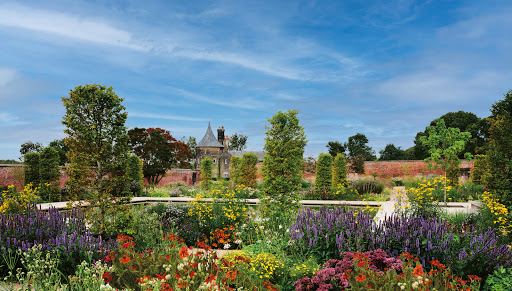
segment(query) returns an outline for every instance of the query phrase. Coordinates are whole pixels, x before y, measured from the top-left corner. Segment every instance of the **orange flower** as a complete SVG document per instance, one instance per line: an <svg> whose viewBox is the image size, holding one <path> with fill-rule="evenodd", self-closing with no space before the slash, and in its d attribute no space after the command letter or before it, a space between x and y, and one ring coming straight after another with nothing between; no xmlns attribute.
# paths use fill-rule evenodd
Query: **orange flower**
<svg viewBox="0 0 512 291"><path fill-rule="evenodd" d="M422 265L417 265L414 269L413 273L415 277L422 276L423 276L424 273L423 272Z"/></svg>
<svg viewBox="0 0 512 291"><path fill-rule="evenodd" d="M357 263L358 267L362 267L366 265L368 263L365 261L361 261L363 262L359 262L358 265Z"/></svg>
<svg viewBox="0 0 512 291"><path fill-rule="evenodd" d="M127 255L122 255L124 256L120 259L121 263L126 264L129 262L130 262L130 257Z"/></svg>
<svg viewBox="0 0 512 291"><path fill-rule="evenodd" d="M356 279L358 282L362 282L366 280L366 276L364 274L360 273L356 278Z"/></svg>
<svg viewBox="0 0 512 291"><path fill-rule="evenodd" d="M182 258L189 257L188 248L186 246L182 246L181 251L180 249L179 256Z"/></svg>

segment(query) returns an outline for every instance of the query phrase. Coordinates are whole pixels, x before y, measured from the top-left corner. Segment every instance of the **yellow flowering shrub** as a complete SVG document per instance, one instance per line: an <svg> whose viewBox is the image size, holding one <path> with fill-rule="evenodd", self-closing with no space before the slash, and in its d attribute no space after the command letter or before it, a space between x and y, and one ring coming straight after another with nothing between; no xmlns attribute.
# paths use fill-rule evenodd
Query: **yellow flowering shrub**
<svg viewBox="0 0 512 291"><path fill-rule="evenodd" d="M310 257L309 259L303 262L296 265L290 269L290 275L293 281L299 280L307 276L308 277L312 278L315 274L320 268L320 267L316 261L313 257Z"/></svg>
<svg viewBox="0 0 512 291"><path fill-rule="evenodd" d="M421 212L427 215L434 215L438 213L439 202L442 202L444 199L444 192L448 193L452 187L447 185L445 177L441 177L437 176L432 179L425 179L419 183L416 187L412 187L407 190L408 198L413 212ZM451 200L451 198L447 196L447 202Z"/></svg>
<svg viewBox="0 0 512 291"><path fill-rule="evenodd" d="M484 207L481 212L487 213L491 218L492 216L492 221L496 227L500 229L503 235L507 235L512 233L512 223L508 221L509 214L508 209L503 204L499 203L498 199L494 197L492 193L485 191L483 196L482 196Z"/></svg>
<svg viewBox="0 0 512 291"><path fill-rule="evenodd" d="M252 272L255 272L257 277L265 281L269 281L275 283L276 279L284 275L284 270L285 266L274 254L268 253L261 253L252 258L250 262L251 268L250 266Z"/></svg>
<svg viewBox="0 0 512 291"><path fill-rule="evenodd" d="M29 204L37 202L40 198L38 194L39 187L33 187L32 184L27 184L21 192L17 192L16 188L12 185L8 187L8 189L2 192L2 202L0 206L0 213L4 213L6 214L11 213L15 213L24 212Z"/></svg>

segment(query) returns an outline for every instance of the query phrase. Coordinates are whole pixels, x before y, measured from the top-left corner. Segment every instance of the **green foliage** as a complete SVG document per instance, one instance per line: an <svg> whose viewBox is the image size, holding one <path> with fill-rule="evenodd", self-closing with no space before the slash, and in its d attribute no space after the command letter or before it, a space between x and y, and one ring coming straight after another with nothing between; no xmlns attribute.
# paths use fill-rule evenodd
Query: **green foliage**
<svg viewBox="0 0 512 291"><path fill-rule="evenodd" d="M341 142L337 141L329 141L326 146L328 149L329 154L334 158L335 157L339 154L345 154L345 147Z"/></svg>
<svg viewBox="0 0 512 291"><path fill-rule="evenodd" d="M332 186L335 187L339 187L339 185L342 187L347 186L348 182L347 177L347 163L345 155L341 153L338 153L334 159L334 161L332 169L333 174L332 175Z"/></svg>
<svg viewBox="0 0 512 291"><path fill-rule="evenodd" d="M360 195L373 193L374 194L380 194L384 191L385 185L381 180L373 179L359 179L357 180L352 180L349 187L350 187L356 190Z"/></svg>
<svg viewBox="0 0 512 291"><path fill-rule="evenodd" d="M384 150L379 151L380 156L379 160L406 160L407 156L406 152L399 147L397 147L393 144L387 144Z"/></svg>
<svg viewBox="0 0 512 291"><path fill-rule="evenodd" d="M486 180L488 179L488 160L486 155L476 155L475 157L473 171L472 169L471 175L471 179L474 184L480 185L484 185Z"/></svg>
<svg viewBox="0 0 512 291"><path fill-rule="evenodd" d="M332 176L332 159L333 159L331 155L325 153L321 153L318 158L316 169L315 190L316 194L323 197L328 195L331 190Z"/></svg>
<svg viewBox="0 0 512 291"><path fill-rule="evenodd" d="M142 192L144 187L143 178L143 162L138 156L134 155L130 155L128 158L127 163L126 175L130 184L130 190L133 196L139 196Z"/></svg>
<svg viewBox="0 0 512 291"><path fill-rule="evenodd" d="M27 141L21 145L20 152L23 156L27 154L28 153L40 153L43 148L43 145L40 143L34 143L30 141Z"/></svg>
<svg viewBox="0 0 512 291"><path fill-rule="evenodd" d="M245 149L246 148L247 136L242 134L234 133L229 139L229 150L234 151L241 151Z"/></svg>
<svg viewBox="0 0 512 291"><path fill-rule="evenodd" d="M39 194L43 199L47 198L49 202L54 201L60 201L60 176L61 174L59 164L59 160L60 160L58 151L52 147L46 147L41 151L40 156L39 167L40 187Z"/></svg>
<svg viewBox="0 0 512 291"><path fill-rule="evenodd" d="M129 150L125 124L127 117L126 108L121 104L124 99L117 96L111 86L110 88L96 84L77 87L69 92L69 97L62 97L66 112L62 122L66 127L65 132L68 136L65 140L65 144L69 147L67 172L69 177L67 182L68 190L71 199L88 199L86 214L96 233L112 235L119 224L116 215L122 215L123 211L118 204L123 204L124 200L114 198L130 196L128 178L126 173Z"/></svg>
<svg viewBox="0 0 512 291"><path fill-rule="evenodd" d="M78 197L84 194L84 189L90 186L103 195L124 196L129 194L127 179L125 174L126 164L129 152L128 141L125 124L127 117L124 106L120 104L124 99L117 96L111 86L110 88L96 84L77 87L69 93L69 97L62 97L66 112L62 122L66 127L65 132L68 136L64 142L69 147L68 190L72 197Z"/></svg>
<svg viewBox="0 0 512 291"><path fill-rule="evenodd" d="M241 160L240 165L240 184L247 187L256 188L257 184L257 169L256 165L258 162L258 158L256 154L252 153L244 153Z"/></svg>
<svg viewBox="0 0 512 291"><path fill-rule="evenodd" d="M512 268L505 268L501 266L495 270L493 274L492 274L486 279L485 284L481 290L488 291L501 291L512 290Z"/></svg>
<svg viewBox="0 0 512 291"><path fill-rule="evenodd" d="M376 160L375 152L366 144L369 142L367 138L364 134L358 133L356 135L349 137L348 142L344 145L348 150L350 157L363 156L364 161L371 161Z"/></svg>
<svg viewBox="0 0 512 291"><path fill-rule="evenodd" d="M213 162L211 158L207 157L205 157L201 162L201 168L200 166L201 172L201 188L207 190L211 188L212 170L212 166Z"/></svg>
<svg viewBox="0 0 512 291"><path fill-rule="evenodd" d="M241 182L241 170L240 168L241 160L240 158L236 156L232 156L230 160L230 180L233 181L234 184L240 184Z"/></svg>
<svg viewBox="0 0 512 291"><path fill-rule="evenodd" d="M424 136L420 138L422 144L428 146L429 148L430 157L426 158L425 162L429 163L429 169L440 167L444 170L446 179L445 182L452 186L457 186L459 176L456 172L460 163L458 156L458 154L464 150L466 144L471 137L470 132L462 132L457 128L447 128L443 119L437 119L435 126L431 126L427 128L428 136ZM471 153L466 152L465 156L467 160L472 158ZM431 162L435 163L434 167ZM444 202L446 202L446 198L445 196Z"/></svg>
<svg viewBox="0 0 512 291"><path fill-rule="evenodd" d="M348 161L350 165L349 168L352 173L356 173L362 175L365 173L364 161L364 157L361 155L357 155L359 156L350 156L348 157Z"/></svg>
<svg viewBox="0 0 512 291"><path fill-rule="evenodd" d="M302 179L301 175L303 166L303 153L307 142L305 133L303 127L299 125L299 119L297 118L298 110L290 110L284 113L280 111L269 120L270 126L266 126L267 129L264 148L265 154L262 171L263 183L264 190L267 196L286 195L300 189Z"/></svg>
<svg viewBox="0 0 512 291"><path fill-rule="evenodd" d="M39 185L40 179L39 166L40 158L40 154L35 152L30 152L26 154L25 154L24 158L25 168L25 185L31 184L35 186Z"/></svg>
<svg viewBox="0 0 512 291"><path fill-rule="evenodd" d="M67 153L69 152L69 148L65 143L65 139L58 139L49 143L48 147L52 147L56 150L57 150L59 157L59 165L64 166L67 161Z"/></svg>
<svg viewBox="0 0 512 291"><path fill-rule="evenodd" d="M472 138L468 140L464 150L458 154L458 158L463 158L466 152L470 152L473 156L487 144L489 126L486 119L481 119L471 112L457 111L459 112L449 112L430 123L430 126L435 126L438 119L443 119L447 128L457 128L462 132L469 132ZM414 159L425 159L430 155L428 151L429 147L421 142L421 137L425 136L428 138L429 134L426 128L424 132L418 132L415 139L414 154Z"/></svg>
<svg viewBox="0 0 512 291"><path fill-rule="evenodd" d="M52 147L46 147L41 151L39 161L39 172L40 184L58 181L60 180L59 155L58 151Z"/></svg>
<svg viewBox="0 0 512 291"><path fill-rule="evenodd" d="M506 94L504 99L497 102L493 105L491 110L492 114L488 119L490 125L489 132L490 134L488 152L487 153L489 165L489 178L487 182L487 188L507 207L512 208L512 121L512 89Z"/></svg>

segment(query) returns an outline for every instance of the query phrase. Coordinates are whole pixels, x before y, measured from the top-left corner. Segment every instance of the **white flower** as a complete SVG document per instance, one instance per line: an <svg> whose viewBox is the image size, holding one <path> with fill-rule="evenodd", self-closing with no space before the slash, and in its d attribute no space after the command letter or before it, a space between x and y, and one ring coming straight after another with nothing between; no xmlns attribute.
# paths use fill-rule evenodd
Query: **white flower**
<svg viewBox="0 0 512 291"><path fill-rule="evenodd" d="M282 229L282 225L279 225L279 229Z"/></svg>
<svg viewBox="0 0 512 291"><path fill-rule="evenodd" d="M228 243L224 245L224 249L228 249L232 246Z"/></svg>
<svg viewBox="0 0 512 291"><path fill-rule="evenodd" d="M234 243L236 244L240 244L243 242L239 239L237 240L235 240Z"/></svg>

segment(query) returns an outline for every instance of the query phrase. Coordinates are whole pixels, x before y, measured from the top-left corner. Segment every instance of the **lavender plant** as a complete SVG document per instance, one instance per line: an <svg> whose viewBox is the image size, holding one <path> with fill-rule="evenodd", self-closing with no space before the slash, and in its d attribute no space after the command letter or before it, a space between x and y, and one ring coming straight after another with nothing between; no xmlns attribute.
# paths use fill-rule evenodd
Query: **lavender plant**
<svg viewBox="0 0 512 291"><path fill-rule="evenodd" d="M404 252L408 252L419 258L423 266L428 266L431 260L436 259L445 263L458 275L477 275L484 278L499 266L510 266L512 262L512 249L508 246L498 242L499 237L495 230L490 228L484 233L476 233L473 228L463 232L454 232L444 220L414 216L397 215L386 218L381 224L373 224L370 216L359 212L323 208L317 211L306 208L297 216L296 222L290 228L291 239L300 250L307 255L315 255L321 262L333 258L339 258L342 253L348 251L357 251L361 252L378 249L384 250L388 255L396 257Z"/></svg>
<svg viewBox="0 0 512 291"><path fill-rule="evenodd" d="M87 230L84 220L84 215L79 208L74 208L68 212L60 213L57 209L52 208L47 211L38 211L35 205L28 205L24 214L0 214L0 249L4 255L9 249L17 251L17 250L26 251L37 245L41 245L42 251L58 251L60 255L59 266L59 270L66 275L73 274L76 266L84 260L94 260L103 256L116 243L112 241L106 242L101 237L95 237ZM0 270L4 274L6 270Z"/></svg>

